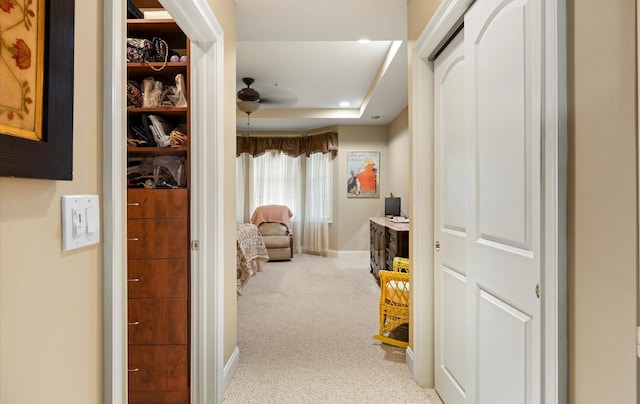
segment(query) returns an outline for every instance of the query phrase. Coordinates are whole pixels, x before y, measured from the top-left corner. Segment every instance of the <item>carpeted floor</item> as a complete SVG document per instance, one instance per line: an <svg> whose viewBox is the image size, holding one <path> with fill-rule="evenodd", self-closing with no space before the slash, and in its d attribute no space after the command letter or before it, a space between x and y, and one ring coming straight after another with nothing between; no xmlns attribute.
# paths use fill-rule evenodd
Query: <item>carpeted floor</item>
<svg viewBox="0 0 640 404"><path fill-rule="evenodd" d="M261 272L249 280L238 299L238 344L240 351L239 365L233 376L225 396L225 403L413 403L442 404L434 390L418 388L412 379L406 366L404 349L382 344L371 337L378 331L378 310L379 288L369 269L367 260L348 260L299 254L291 262L272 262L265 264Z"/></svg>

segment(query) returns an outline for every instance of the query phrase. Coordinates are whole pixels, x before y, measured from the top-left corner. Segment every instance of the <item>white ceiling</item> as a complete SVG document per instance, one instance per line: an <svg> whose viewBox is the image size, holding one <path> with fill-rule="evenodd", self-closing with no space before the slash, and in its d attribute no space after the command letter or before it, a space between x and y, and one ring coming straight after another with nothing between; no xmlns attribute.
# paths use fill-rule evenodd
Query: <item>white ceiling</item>
<svg viewBox="0 0 640 404"><path fill-rule="evenodd" d="M304 132L335 125L387 125L407 106L407 92L406 0L237 0L237 91L245 86L241 78L250 77L255 79L254 87L264 100L259 110L251 114L249 127L247 127L247 115L238 110L237 130L241 132L252 131L299 131ZM339 107L340 101L349 101L350 107ZM370 43L358 43L363 38L369 39Z"/></svg>

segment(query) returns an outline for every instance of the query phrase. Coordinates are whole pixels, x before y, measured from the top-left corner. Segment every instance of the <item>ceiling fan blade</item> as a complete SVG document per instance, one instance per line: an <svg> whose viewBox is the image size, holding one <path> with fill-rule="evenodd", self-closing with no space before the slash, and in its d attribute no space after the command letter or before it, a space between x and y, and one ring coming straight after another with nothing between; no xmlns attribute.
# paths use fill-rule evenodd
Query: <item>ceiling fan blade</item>
<svg viewBox="0 0 640 404"><path fill-rule="evenodd" d="M278 87L269 87L261 90L260 103L268 105L276 105L284 107L291 106L297 104L299 100L297 96L291 92Z"/></svg>

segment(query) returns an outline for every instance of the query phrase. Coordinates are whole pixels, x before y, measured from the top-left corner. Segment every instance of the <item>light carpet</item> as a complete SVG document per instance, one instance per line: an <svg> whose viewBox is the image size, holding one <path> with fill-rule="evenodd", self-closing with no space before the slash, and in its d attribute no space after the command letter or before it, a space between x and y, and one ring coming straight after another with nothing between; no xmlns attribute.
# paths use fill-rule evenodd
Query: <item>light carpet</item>
<svg viewBox="0 0 640 404"><path fill-rule="evenodd" d="M379 287L369 270L368 260L328 258L297 254L292 261L267 263L257 275L251 278L238 297L238 346L240 350L239 364L227 390L224 403L417 403L442 404L434 390L420 388L412 379L406 366L404 349L383 344L371 337L378 332Z"/></svg>

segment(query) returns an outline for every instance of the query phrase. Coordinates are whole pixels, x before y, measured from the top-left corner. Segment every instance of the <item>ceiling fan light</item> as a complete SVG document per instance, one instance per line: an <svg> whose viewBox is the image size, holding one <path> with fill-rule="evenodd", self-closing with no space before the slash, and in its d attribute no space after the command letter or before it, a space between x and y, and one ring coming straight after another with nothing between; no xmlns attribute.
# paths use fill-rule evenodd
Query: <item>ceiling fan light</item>
<svg viewBox="0 0 640 404"><path fill-rule="evenodd" d="M253 112L257 111L260 107L260 103L256 101L238 101L237 104L238 109L243 112L247 114L251 114Z"/></svg>

